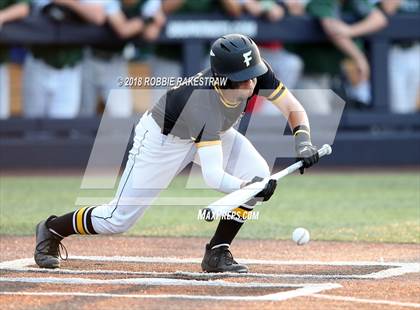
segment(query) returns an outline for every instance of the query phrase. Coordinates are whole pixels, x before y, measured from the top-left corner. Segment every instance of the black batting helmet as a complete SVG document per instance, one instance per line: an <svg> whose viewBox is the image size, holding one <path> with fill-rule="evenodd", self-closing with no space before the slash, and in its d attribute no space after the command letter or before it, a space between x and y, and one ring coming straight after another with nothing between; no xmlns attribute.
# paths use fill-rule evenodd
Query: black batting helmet
<svg viewBox="0 0 420 310"><path fill-rule="evenodd" d="M268 68L262 60L257 46L251 38L240 34L230 34L221 37L214 42L210 51L210 58L211 68L214 75L227 77L230 80L236 82L249 80L259 76L267 72Z"/></svg>

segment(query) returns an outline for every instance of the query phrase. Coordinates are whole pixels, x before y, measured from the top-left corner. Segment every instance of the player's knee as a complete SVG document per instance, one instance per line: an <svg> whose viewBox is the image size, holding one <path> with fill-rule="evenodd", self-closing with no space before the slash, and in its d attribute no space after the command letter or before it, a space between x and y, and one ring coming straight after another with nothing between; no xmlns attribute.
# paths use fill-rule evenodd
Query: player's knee
<svg viewBox="0 0 420 310"><path fill-rule="evenodd" d="M111 228L112 233L117 234L123 233L127 231L130 227L126 225L113 225Z"/></svg>
<svg viewBox="0 0 420 310"><path fill-rule="evenodd" d="M118 234L123 233L129 230L133 225L133 224L120 221L114 221L107 226L108 233L111 234Z"/></svg>

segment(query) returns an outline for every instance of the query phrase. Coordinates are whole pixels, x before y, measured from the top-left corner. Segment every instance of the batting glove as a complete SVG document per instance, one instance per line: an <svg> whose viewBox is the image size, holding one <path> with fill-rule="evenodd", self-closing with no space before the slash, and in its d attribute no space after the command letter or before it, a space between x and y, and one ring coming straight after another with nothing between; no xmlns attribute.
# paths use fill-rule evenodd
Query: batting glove
<svg viewBox="0 0 420 310"><path fill-rule="evenodd" d="M255 198L262 198L262 201L267 201L270 199L274 192L276 188L277 184L277 180L271 179L270 179L265 186L264 189L255 195ZM263 180L263 178L256 176L249 182L244 185L247 186L254 183L259 182Z"/></svg>
<svg viewBox="0 0 420 310"><path fill-rule="evenodd" d="M298 126L293 130L295 141L296 161L303 161L303 165L300 169L300 174L304 174L305 168L309 168L315 164L319 161L319 156L317 147L312 145L310 138L309 129L305 126Z"/></svg>

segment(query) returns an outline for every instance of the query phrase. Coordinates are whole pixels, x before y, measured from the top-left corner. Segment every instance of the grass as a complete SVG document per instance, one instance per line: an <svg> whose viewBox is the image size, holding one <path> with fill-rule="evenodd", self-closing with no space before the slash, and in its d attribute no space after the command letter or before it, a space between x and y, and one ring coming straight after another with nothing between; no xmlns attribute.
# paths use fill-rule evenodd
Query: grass
<svg viewBox="0 0 420 310"><path fill-rule="evenodd" d="M269 202L257 208L260 212L258 220L249 222L242 228L239 238L289 239L294 228L301 226L310 230L313 239L322 240L397 242L420 243L420 175L413 173L390 173L312 174L308 173L304 176L292 175L281 181L275 195ZM59 215L74 210L76 197L99 196L112 197L114 190L79 190L81 179L77 177L35 177L1 176L0 181L0 234L15 235L32 235L37 222L51 214ZM144 217L126 234L148 236L211 236L217 224L196 220L199 207L193 206L155 206L149 209ZM178 197L216 197L221 195L211 190L184 190L186 177L182 176L174 180L170 188L161 197L173 197L174 201L178 201Z"/></svg>

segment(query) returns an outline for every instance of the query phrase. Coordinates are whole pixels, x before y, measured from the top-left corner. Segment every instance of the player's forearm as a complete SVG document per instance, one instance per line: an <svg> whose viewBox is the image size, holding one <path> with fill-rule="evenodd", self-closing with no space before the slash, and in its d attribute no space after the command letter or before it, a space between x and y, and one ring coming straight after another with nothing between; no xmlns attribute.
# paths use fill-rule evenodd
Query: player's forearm
<svg viewBox="0 0 420 310"><path fill-rule="evenodd" d="M162 11L166 14L170 14L176 11L177 10L184 4L185 0L163 0L162 3Z"/></svg>
<svg viewBox="0 0 420 310"><path fill-rule="evenodd" d="M290 15L299 16L301 16L305 14L305 5L303 2L294 0L285 0L283 1L286 5Z"/></svg>
<svg viewBox="0 0 420 310"><path fill-rule="evenodd" d="M124 16L122 19L118 19L118 20L111 18L109 19L110 25L111 23L112 28L118 36L119 38L124 39L130 38L138 34L142 31L143 27L143 21L139 18L134 18L127 20Z"/></svg>
<svg viewBox="0 0 420 310"><path fill-rule="evenodd" d="M263 11L262 7L259 2L252 0L245 0L242 5L245 10L251 15L257 17L259 17L261 14L262 16Z"/></svg>
<svg viewBox="0 0 420 310"><path fill-rule="evenodd" d="M100 26L104 24L106 20L106 13L102 5L93 4L81 3L77 1L69 1L64 4L77 14L83 19L88 22Z"/></svg>
<svg viewBox="0 0 420 310"><path fill-rule="evenodd" d="M360 57L364 57L363 53L362 52L353 41L351 38L347 37L336 36L330 38L334 45L339 49L346 55L352 59L360 59Z"/></svg>
<svg viewBox="0 0 420 310"><path fill-rule="evenodd" d="M198 148L198 153L200 160L201 169L204 180L208 186L214 189L227 193L240 189L240 188L247 182L225 172L223 168L223 154L221 144L216 145L201 147Z"/></svg>
<svg viewBox="0 0 420 310"><path fill-rule="evenodd" d="M387 0L389 1L382 1L380 4L383 9L386 13L386 14L391 15L395 14L399 7L402 1L403 0L395 0L391 1Z"/></svg>
<svg viewBox="0 0 420 310"><path fill-rule="evenodd" d="M371 14L361 21L352 25L351 26L351 37L357 37L373 33L378 31L385 27L388 23L386 16L379 10L375 9Z"/></svg>
<svg viewBox="0 0 420 310"><path fill-rule="evenodd" d="M235 0L221 0L221 4L227 14L234 17L239 17L242 13L242 8L239 2Z"/></svg>
<svg viewBox="0 0 420 310"><path fill-rule="evenodd" d="M153 22L151 24L155 25L155 26L160 28L164 26L166 22L166 17L162 10L157 11L153 17Z"/></svg>
<svg viewBox="0 0 420 310"><path fill-rule="evenodd" d="M143 21L139 18L134 18L129 20L128 20L125 26L120 33L120 37L124 39L133 37L141 32L143 28Z"/></svg>
<svg viewBox="0 0 420 310"><path fill-rule="evenodd" d="M292 111L289 113L288 122L289 126L292 131L296 128L300 126L305 126L306 128L310 128L310 126L308 118L306 113L303 109L303 111Z"/></svg>
<svg viewBox="0 0 420 310"><path fill-rule="evenodd" d="M21 19L29 15L29 5L25 3L20 3L8 7L8 8L1 10L0 11L0 24L2 24L16 20Z"/></svg>
<svg viewBox="0 0 420 310"><path fill-rule="evenodd" d="M305 109L292 93L289 90L284 96L277 101L272 102L277 106L284 116L288 121L289 125L292 130L298 126L305 126L309 129L309 121Z"/></svg>

